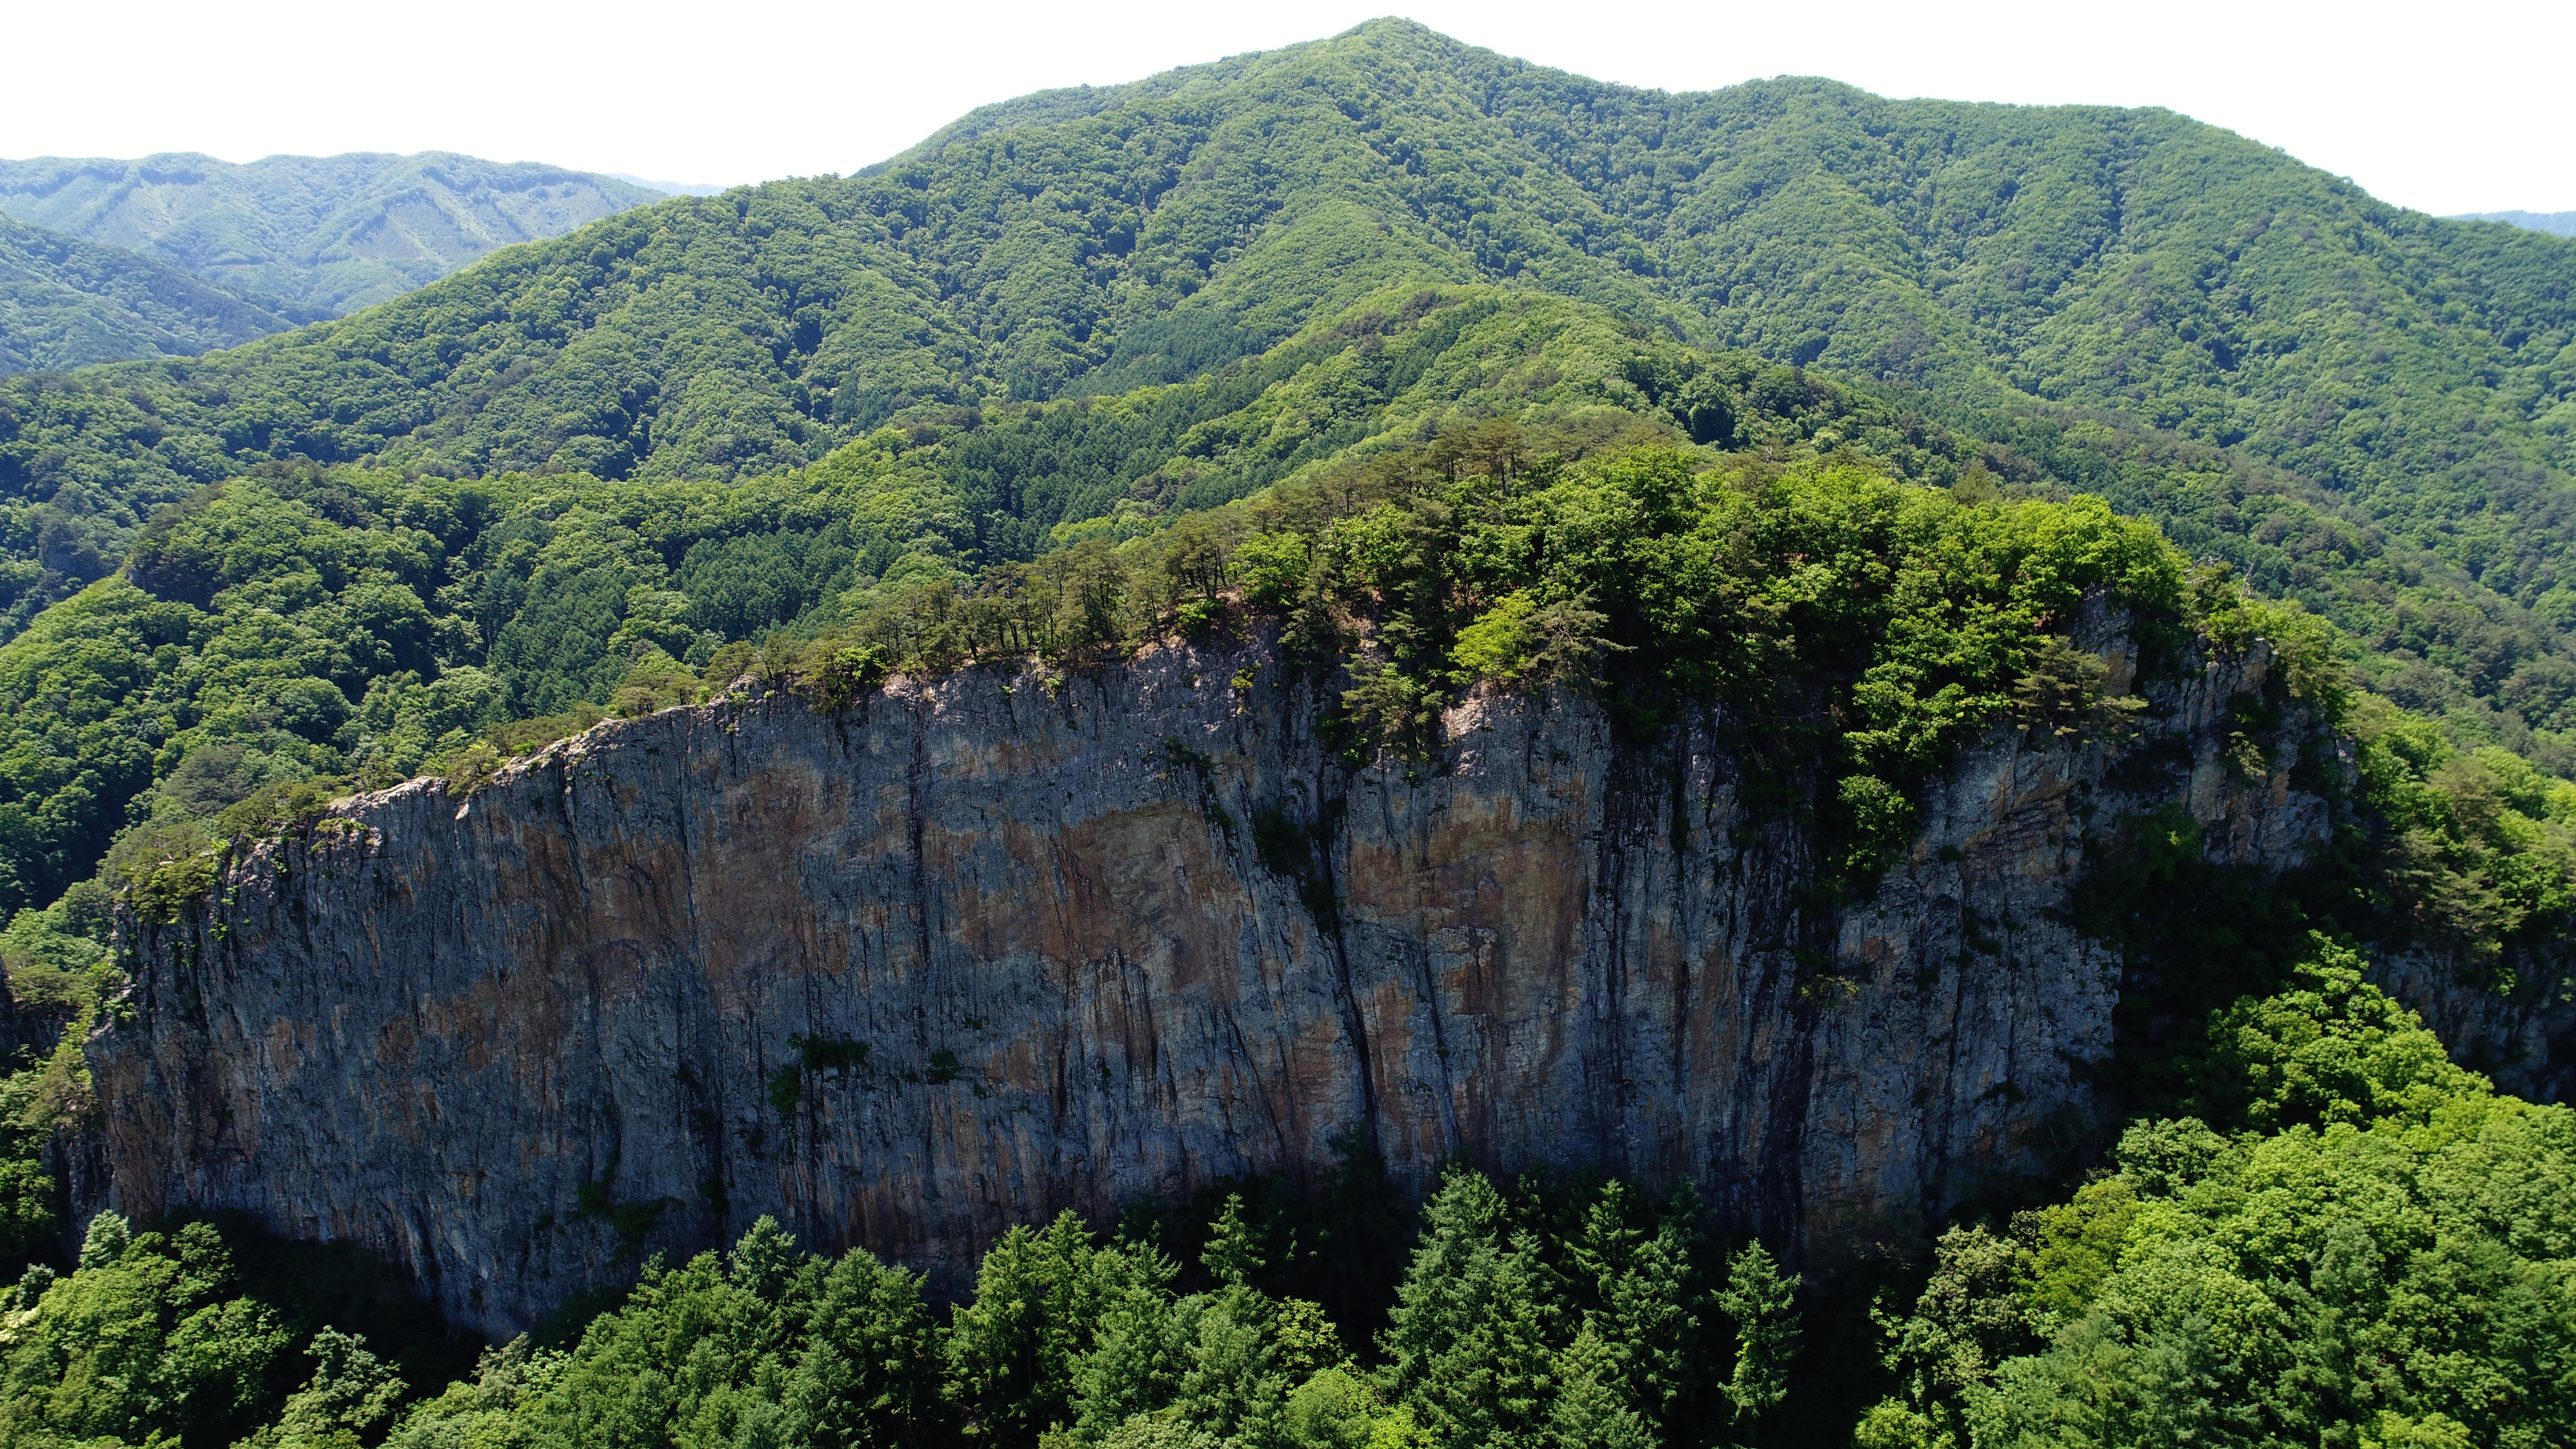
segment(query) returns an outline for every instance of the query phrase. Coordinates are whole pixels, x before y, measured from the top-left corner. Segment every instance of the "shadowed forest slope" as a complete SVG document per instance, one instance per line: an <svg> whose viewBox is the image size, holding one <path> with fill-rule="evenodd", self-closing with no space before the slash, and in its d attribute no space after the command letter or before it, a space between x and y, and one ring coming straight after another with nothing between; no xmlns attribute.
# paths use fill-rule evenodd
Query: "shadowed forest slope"
<svg viewBox="0 0 2576 1449"><path fill-rule="evenodd" d="M294 320L272 307L243 300L184 271L123 248L78 240L0 216L0 374L73 367L142 356L183 356L238 344L294 325Z"/></svg>

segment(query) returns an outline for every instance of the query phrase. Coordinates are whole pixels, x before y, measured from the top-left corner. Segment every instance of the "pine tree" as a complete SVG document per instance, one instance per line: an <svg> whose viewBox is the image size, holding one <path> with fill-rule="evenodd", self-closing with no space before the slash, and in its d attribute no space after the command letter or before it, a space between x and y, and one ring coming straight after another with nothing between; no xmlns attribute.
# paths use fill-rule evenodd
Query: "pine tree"
<svg viewBox="0 0 2576 1449"><path fill-rule="evenodd" d="M1796 1351L1799 1336L1794 1297L1801 1280L1797 1275L1783 1276L1769 1253L1757 1240L1736 1254L1729 1262L1726 1286L1720 1296L1720 1306L1735 1324L1737 1347L1735 1370L1724 1390L1734 1409L1735 1422L1749 1434L1763 1416L1787 1395L1787 1368Z"/></svg>

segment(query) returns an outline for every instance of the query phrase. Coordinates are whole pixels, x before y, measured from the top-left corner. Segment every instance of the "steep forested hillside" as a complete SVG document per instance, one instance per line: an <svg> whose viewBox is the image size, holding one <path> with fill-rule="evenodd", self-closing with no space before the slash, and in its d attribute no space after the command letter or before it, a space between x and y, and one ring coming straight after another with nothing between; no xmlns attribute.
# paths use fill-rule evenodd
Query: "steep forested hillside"
<svg viewBox="0 0 2576 1449"><path fill-rule="evenodd" d="M273 308L243 300L178 269L117 247L77 240L0 217L0 375L37 370L58 370L135 357L188 355L235 345L294 325Z"/></svg>
<svg viewBox="0 0 2576 1449"><path fill-rule="evenodd" d="M871 172L670 202L505 255L368 314L193 362L146 364L0 392L0 488L113 560L150 508L264 458L360 461L467 476L550 468L638 478L730 478L803 464L907 409L1113 392L1219 369L1392 282L1489 280L1591 300L1667 337L1730 343L1905 388L1912 408L2005 446L1998 472L2028 481L2066 467L2029 460L2064 436L2119 461L2153 458L2197 485L2133 486L2120 502L2176 527L2189 547L2273 560L2264 585L2337 606L2390 685L2420 704L2555 729L2576 675L2549 662L2576 610L2566 557L2576 242L2397 211L2275 152L2167 113L1888 102L1821 81L1775 81L1690 97L1627 91L1506 60L1391 21L1324 42L1187 70L1121 88L1045 94L980 112Z"/></svg>
<svg viewBox="0 0 2576 1449"><path fill-rule="evenodd" d="M0 162L0 213L73 237L134 250L238 295L267 301L299 322L345 313L397 296L505 245L560 234L607 215L660 199L660 193L617 179L529 163L496 163L442 152L404 156L355 153L328 157L277 156L241 165L192 154L163 154L137 160L43 158Z"/></svg>

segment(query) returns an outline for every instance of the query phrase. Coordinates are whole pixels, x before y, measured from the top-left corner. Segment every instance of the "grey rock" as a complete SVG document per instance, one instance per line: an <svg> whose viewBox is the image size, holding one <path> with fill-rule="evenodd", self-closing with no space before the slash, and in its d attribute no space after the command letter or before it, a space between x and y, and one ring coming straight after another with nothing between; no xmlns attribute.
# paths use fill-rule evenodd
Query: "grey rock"
<svg viewBox="0 0 2576 1449"><path fill-rule="evenodd" d="M817 1251L864 1243L957 1291L1000 1229L1069 1209L1093 1218L1231 1174L1328 1168L1337 1133L1366 1128L1398 1184L1419 1191L1454 1156L1505 1169L1550 1162L1698 1183L1721 1216L1822 1259L1923 1225L1993 1177L2063 1166L2091 1104L2085 1071L2110 1053L2119 965L2066 921L2092 824L2181 799L2223 862L2279 870L2324 840L2329 809L2280 771L2250 780L2226 756L2229 698L2262 687L2266 656L2192 664L2127 745L2003 727L1969 748L1927 802L1921 838L1867 901L1830 904L1807 835L1742 798L1750 776L1715 711L1624 745L1584 700L1481 692L1451 711L1435 758L1345 771L1318 736L1319 694L1250 646L1170 647L1068 678L986 669L890 686L836 719L772 692L600 726L462 793L431 779L343 802L310 828L247 850L175 924L125 923L134 981L114 1023L89 1041L118 1209L243 1208L287 1235L354 1239L410 1266L452 1316L496 1333L524 1326L579 1289L630 1273L639 1250L714 1245L771 1213ZM2127 688L2126 646L2098 628L2092 641ZM2150 748L2187 766L2114 773Z"/></svg>

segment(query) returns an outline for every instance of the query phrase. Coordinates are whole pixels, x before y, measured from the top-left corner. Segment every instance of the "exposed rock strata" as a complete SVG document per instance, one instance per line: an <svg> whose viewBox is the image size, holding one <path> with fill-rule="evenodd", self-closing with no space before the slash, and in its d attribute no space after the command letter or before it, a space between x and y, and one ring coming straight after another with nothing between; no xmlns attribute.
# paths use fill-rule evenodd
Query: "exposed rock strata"
<svg viewBox="0 0 2576 1449"><path fill-rule="evenodd" d="M1922 841L1868 903L1818 916L1808 843L1738 806L1738 764L1703 717L1648 748L1618 746L1597 708L1520 696L1480 697L1452 712L1438 760L1343 773L1317 739L1311 692L1281 682L1260 651L1167 649L1050 687L1036 673L900 682L838 720L776 695L610 724L513 768L465 798L427 780L349 802L301 837L250 852L183 925L132 928L136 978L122 1022L92 1039L119 1208L247 1208L286 1234L355 1238L412 1265L451 1313L492 1330L523 1324L651 1244L711 1244L770 1212L816 1249L863 1242L953 1285L996 1230L1068 1207L1092 1215L1224 1175L1329 1164L1336 1133L1367 1125L1398 1180L1420 1186L1445 1158L1597 1165L1662 1181L1691 1176L1732 1220L1826 1244L1914 1224L1993 1174L2035 1167L2086 1096L2079 1067L2108 1053L2117 970L2063 920L2089 820L2182 798L2225 861L2278 868L2323 838L2323 802L2225 763L2227 700L2261 684L2263 659L2210 665L2159 691L2146 742L2194 762L2138 796L2113 788L2116 748L2003 729L1966 755L1929 805Z"/></svg>
<svg viewBox="0 0 2576 1449"><path fill-rule="evenodd" d="M2424 945L2374 955L2370 975L2378 985L2421 1013L2460 1063L2490 1075L2503 1089L2537 1102L2564 1102L2576 1097L2576 945L2562 936L2535 943L2515 942L2490 964L2468 961L2460 951Z"/></svg>

